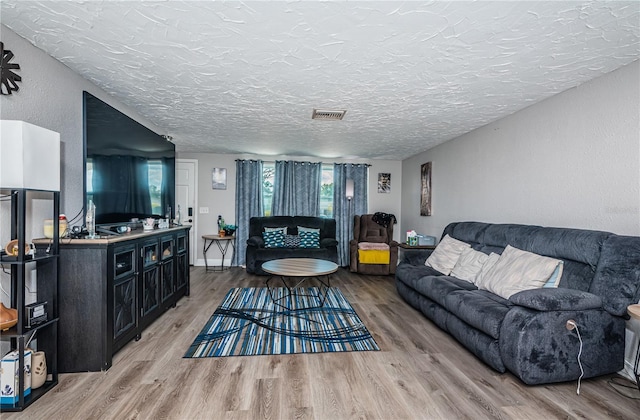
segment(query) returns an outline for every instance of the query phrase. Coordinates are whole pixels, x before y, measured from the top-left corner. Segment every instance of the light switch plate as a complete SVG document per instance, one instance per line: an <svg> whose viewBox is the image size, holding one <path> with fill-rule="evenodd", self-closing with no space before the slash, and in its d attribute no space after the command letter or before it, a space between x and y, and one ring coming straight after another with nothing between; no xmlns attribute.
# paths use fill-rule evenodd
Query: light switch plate
<svg viewBox="0 0 640 420"><path fill-rule="evenodd" d="M207 207L200 207L199 209L199 213L202 214L208 214L209 212L209 208Z"/></svg>

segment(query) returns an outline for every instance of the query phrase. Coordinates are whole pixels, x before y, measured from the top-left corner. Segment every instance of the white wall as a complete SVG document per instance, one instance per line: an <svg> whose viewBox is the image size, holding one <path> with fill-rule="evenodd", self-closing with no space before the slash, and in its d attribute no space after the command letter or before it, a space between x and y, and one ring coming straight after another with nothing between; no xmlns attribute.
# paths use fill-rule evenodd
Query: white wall
<svg viewBox="0 0 640 420"><path fill-rule="evenodd" d="M235 215L235 195L236 159L261 159L265 161L283 160L320 161L317 157L303 157L223 154L178 152L178 159L196 159L198 163L198 184L197 201L194 216L198 218L198 225L195 234L196 241L195 250L195 265L204 265L202 235L213 234L217 228L217 215L222 215L227 224L236 224ZM373 213L378 211L395 214L399 222L394 231L394 238L399 241L400 235L398 228L400 224L402 183L401 172L402 163L398 161L384 160L373 160L359 163L369 163L369 212ZM227 168L227 190L213 190L211 186L212 168ZM377 193L377 181L378 173L391 173L391 193ZM219 265L221 261L221 255L219 250L214 246L207 251L208 264ZM199 210L203 207L208 208L209 214L200 214ZM225 265L231 261L231 251L225 257ZM324 163L347 162L340 159L334 159Z"/></svg>
<svg viewBox="0 0 640 420"><path fill-rule="evenodd" d="M625 235L640 235L640 65L639 61L548 99L514 114L405 160L402 165L402 230L413 229L439 237L448 222L468 220L505 223L518 223L603 230ZM419 216L420 164L433 161L432 190L432 217Z"/></svg>
<svg viewBox="0 0 640 420"><path fill-rule="evenodd" d="M402 230L412 229L439 237L447 224L454 221L477 221L503 223L517 223L602 230L625 235L640 236L640 61L627 66L548 99L512 115L403 161ZM419 216L420 165L432 160L432 217ZM626 349L626 374L629 378L638 338L634 335L631 324L627 322Z"/></svg>

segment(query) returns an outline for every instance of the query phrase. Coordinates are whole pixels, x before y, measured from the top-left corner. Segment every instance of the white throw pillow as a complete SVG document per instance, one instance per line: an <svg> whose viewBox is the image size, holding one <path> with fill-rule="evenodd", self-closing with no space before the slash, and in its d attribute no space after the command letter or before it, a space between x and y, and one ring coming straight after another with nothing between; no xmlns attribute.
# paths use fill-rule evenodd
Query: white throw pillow
<svg viewBox="0 0 640 420"><path fill-rule="evenodd" d="M483 279L482 288L492 292L506 299L512 295L523 290L541 288L548 280L561 263L560 260L542 256L515 248L508 244L501 256L495 264L486 274ZM562 271L562 265L558 270Z"/></svg>
<svg viewBox="0 0 640 420"><path fill-rule="evenodd" d="M495 253L491 252L481 269L473 280L473 284L474 282L478 288L483 288L481 287L484 278L486 274L495 264L499 260L500 254Z"/></svg>
<svg viewBox="0 0 640 420"><path fill-rule="evenodd" d="M489 256L483 252L477 251L470 247L464 249L450 274L451 276L468 281L473 283L476 276L482 268L484 263L488 258Z"/></svg>
<svg viewBox="0 0 640 420"><path fill-rule="evenodd" d="M466 248L470 247L470 245L466 243L450 237L449 235L445 235L445 236L425 262L425 264L446 275L450 274L461 254Z"/></svg>
<svg viewBox="0 0 640 420"><path fill-rule="evenodd" d="M287 227L264 227L264 232L271 232L282 231L282 234L285 235L287 234Z"/></svg>

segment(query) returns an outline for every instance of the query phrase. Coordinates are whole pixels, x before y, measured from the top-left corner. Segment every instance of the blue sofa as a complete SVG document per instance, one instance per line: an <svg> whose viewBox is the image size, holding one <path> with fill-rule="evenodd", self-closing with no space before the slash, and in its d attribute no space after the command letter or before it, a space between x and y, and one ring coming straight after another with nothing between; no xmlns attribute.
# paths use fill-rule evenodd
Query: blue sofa
<svg viewBox="0 0 640 420"><path fill-rule="evenodd" d="M580 344L576 331L566 330L567 320L576 320L583 343L581 360L586 378L620 371L624 365L626 307L640 300L640 237L621 236L606 232L524 225L462 222L448 225L443 234L470 244L474 249L488 254L492 252L501 253L508 244L526 251L563 260L564 268L558 288L545 288L521 291L505 299L485 290L480 290L472 283L445 275L423 264L431 251L406 253L396 270L396 288L403 299L452 336L485 363L500 372L510 371L528 385L577 380L581 374L577 356Z"/></svg>

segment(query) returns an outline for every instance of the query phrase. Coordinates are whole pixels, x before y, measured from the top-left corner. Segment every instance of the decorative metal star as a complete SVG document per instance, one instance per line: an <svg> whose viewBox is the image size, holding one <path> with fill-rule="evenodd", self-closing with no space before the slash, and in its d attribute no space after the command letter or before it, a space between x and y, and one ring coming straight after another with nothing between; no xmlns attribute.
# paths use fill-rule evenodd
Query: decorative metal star
<svg viewBox="0 0 640 420"><path fill-rule="evenodd" d="M19 64L9 62L14 58L14 54L9 50L4 50L4 44L0 41L1 62L0 60L0 94L7 95L11 95L13 91L17 91L20 89L16 82L21 82L21 77L12 71L20 68Z"/></svg>

